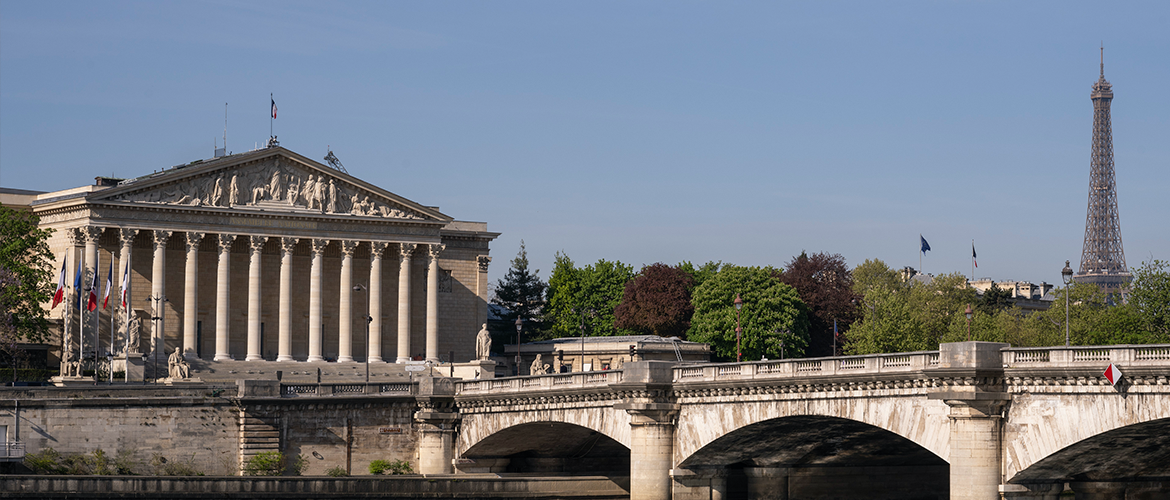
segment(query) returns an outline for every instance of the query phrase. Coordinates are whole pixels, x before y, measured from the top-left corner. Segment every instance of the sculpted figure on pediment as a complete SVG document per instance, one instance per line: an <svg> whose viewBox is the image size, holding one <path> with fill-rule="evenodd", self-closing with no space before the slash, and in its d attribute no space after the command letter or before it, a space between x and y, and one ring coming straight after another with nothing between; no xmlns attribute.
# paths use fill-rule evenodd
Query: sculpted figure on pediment
<svg viewBox="0 0 1170 500"><path fill-rule="evenodd" d="M355 216L423 220L421 215L377 197L359 187L333 178L325 174L317 174L272 161L266 165L256 165L185 180L164 186L116 196L116 200L132 202L221 207L252 206L262 202L281 202L290 206L333 214L347 214Z"/></svg>

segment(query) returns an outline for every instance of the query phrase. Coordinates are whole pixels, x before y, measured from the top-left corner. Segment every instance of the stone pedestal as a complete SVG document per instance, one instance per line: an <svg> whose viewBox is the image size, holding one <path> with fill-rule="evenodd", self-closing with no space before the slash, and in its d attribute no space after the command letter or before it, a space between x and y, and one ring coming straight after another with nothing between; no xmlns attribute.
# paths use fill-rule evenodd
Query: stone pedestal
<svg viewBox="0 0 1170 500"><path fill-rule="evenodd" d="M204 382L199 378L186 378L178 379L169 377L163 380L164 384L169 386L176 385L197 384L201 384Z"/></svg>
<svg viewBox="0 0 1170 500"><path fill-rule="evenodd" d="M143 382L145 373L145 364L143 354L139 353L129 353L123 361L126 375L125 382Z"/></svg>
<svg viewBox="0 0 1170 500"><path fill-rule="evenodd" d="M93 377L66 376L55 376L50 378L50 382L59 387L82 386L91 386L95 384Z"/></svg>
<svg viewBox="0 0 1170 500"><path fill-rule="evenodd" d="M673 481L671 499L676 500L723 500L727 498L726 475L726 469L671 469L670 474Z"/></svg>
<svg viewBox="0 0 1170 500"><path fill-rule="evenodd" d="M491 360L473 360L466 363L456 363L454 367L454 377L466 380L485 379L489 379L494 378L495 372L496 362Z"/></svg>

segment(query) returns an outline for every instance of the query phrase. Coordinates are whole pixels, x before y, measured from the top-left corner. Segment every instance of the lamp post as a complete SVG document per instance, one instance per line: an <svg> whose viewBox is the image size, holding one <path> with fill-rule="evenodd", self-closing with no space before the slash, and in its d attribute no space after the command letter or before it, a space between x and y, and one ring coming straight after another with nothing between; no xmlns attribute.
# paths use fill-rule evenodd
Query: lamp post
<svg viewBox="0 0 1170 500"><path fill-rule="evenodd" d="M967 319L967 341L969 342L971 339L971 320L973 315L973 311L971 305L972 304L967 304L966 308L964 313Z"/></svg>
<svg viewBox="0 0 1170 500"><path fill-rule="evenodd" d="M1070 267L1070 261L1066 260L1066 264L1061 272L1063 281L1066 286L1066 317L1065 326L1066 334L1065 343L1066 347L1070 346L1069 323L1069 285L1072 283L1073 271Z"/></svg>
<svg viewBox="0 0 1170 500"><path fill-rule="evenodd" d="M162 309L162 303L168 300L162 296L151 296L150 299L153 303L152 326L152 375L157 383L158 375L158 358L159 350L165 347L165 320ZM96 358L95 360L95 378L96 376ZM146 384L146 378L144 377L143 383Z"/></svg>
<svg viewBox="0 0 1170 500"><path fill-rule="evenodd" d="M741 362L742 360L741 337L742 331L740 323L740 311L743 305L743 302L738 293L737 293L733 303L736 310L736 338L737 344L736 348L737 354L737 362Z"/></svg>
<svg viewBox="0 0 1170 500"><path fill-rule="evenodd" d="M370 325L372 321L372 318L369 314L369 301L365 300L365 311L363 316L365 319L365 328L366 350L367 352L365 358L365 381L368 385L369 379L370 337ZM361 284L355 284L352 289L355 293L366 291L367 287Z"/></svg>
<svg viewBox="0 0 1170 500"><path fill-rule="evenodd" d="M521 332L523 327L523 323L522 319L518 316L515 322L515 325L517 333L517 341L516 343L517 349L515 361L515 375L520 375L521 358L521 354L520 350L521 346L520 342L521 338Z"/></svg>

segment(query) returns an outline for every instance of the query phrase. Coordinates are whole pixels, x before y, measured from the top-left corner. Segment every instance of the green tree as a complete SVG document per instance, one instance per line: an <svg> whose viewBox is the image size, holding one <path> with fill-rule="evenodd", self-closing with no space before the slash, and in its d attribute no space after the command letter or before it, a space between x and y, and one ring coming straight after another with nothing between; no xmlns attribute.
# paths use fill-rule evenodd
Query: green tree
<svg viewBox="0 0 1170 500"><path fill-rule="evenodd" d="M770 267L743 267L727 265L721 268L717 273L695 289L692 296L695 310L688 336L689 340L711 344L717 359L736 359L736 311L733 304L736 293L740 295L744 305L739 312L742 331L742 352L745 360L756 360L766 357L774 359L782 357L781 345L783 341L783 357L802 357L808 345L808 309L794 289L775 278L779 271Z"/></svg>
<svg viewBox="0 0 1170 500"><path fill-rule="evenodd" d="M635 334L633 332L615 327L614 310L620 302L627 282L634 278L633 267L617 261L600 260L595 264L578 269L565 253L557 252L554 267L549 283L548 304L545 319L547 329L545 338L573 337L581 335L581 324L585 326L584 334L590 336L609 336Z"/></svg>
<svg viewBox="0 0 1170 500"><path fill-rule="evenodd" d="M712 277L723 267L728 266L720 262L710 261L698 267L688 261L683 261L677 267L691 276L693 282L691 290L703 284L708 279Z"/></svg>
<svg viewBox="0 0 1170 500"><path fill-rule="evenodd" d="M539 270L529 272L529 264L524 242L522 239L518 254L511 262L511 266L505 277L498 281L492 303L503 307L510 311L505 318L510 324L518 317L531 324L531 328L540 329L540 320L545 302L545 292L548 286L538 276Z"/></svg>
<svg viewBox="0 0 1170 500"><path fill-rule="evenodd" d="M930 283L914 280L907 283L890 283L887 273L868 273L867 279L875 277L863 297L861 310L862 319L854 323L847 334L849 344L846 350L852 354L864 354L890 352L905 352L937 349L940 342L952 332L954 322L961 319L964 340L966 336L965 310L967 305L975 302L975 290L967 286L965 277L956 273L941 275L933 278Z"/></svg>
<svg viewBox="0 0 1170 500"><path fill-rule="evenodd" d="M9 324L16 340L22 339L29 342L43 342L47 340L49 331L48 327L47 312L43 305L51 299L54 288L53 277L53 263L55 259L46 243L52 231L38 228L39 218L32 213L15 210L0 204L0 268L8 270L9 275L0 288L0 299L5 315L4 321Z"/></svg>
<svg viewBox="0 0 1170 500"><path fill-rule="evenodd" d="M1133 272L1134 278L1130 285L1130 291L1128 303L1133 308L1135 313L1145 324L1145 328L1154 336L1150 339L1156 342L1170 342L1170 273L1166 270L1170 266L1170 262L1159 260L1153 260L1149 262L1145 262Z"/></svg>
<svg viewBox="0 0 1170 500"><path fill-rule="evenodd" d="M615 310L615 324L617 328L666 337L678 336L685 337L694 309L691 300L691 289L694 281L689 274L679 268L657 263L642 268L638 276L626 283L621 301Z"/></svg>
<svg viewBox="0 0 1170 500"><path fill-rule="evenodd" d="M854 268L852 272L853 285L855 293L862 296L872 288L880 286L890 290L895 290L906 286L897 271L889 268L887 264L879 259L867 259L861 264Z"/></svg>
<svg viewBox="0 0 1170 500"><path fill-rule="evenodd" d="M991 315L1003 310L1012 308L1014 304L1012 300L1012 291L1005 289L1001 289L994 282L991 287L980 296L977 302L976 307L984 313Z"/></svg>

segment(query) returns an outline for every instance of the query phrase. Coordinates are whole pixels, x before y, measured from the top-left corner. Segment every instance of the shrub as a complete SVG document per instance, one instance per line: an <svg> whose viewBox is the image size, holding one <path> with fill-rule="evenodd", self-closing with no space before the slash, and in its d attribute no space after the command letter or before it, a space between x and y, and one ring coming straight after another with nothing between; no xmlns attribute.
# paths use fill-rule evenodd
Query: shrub
<svg viewBox="0 0 1170 500"><path fill-rule="evenodd" d="M326 474L331 477L348 477L349 474L344 468L337 466L327 469Z"/></svg>
<svg viewBox="0 0 1170 500"><path fill-rule="evenodd" d="M24 464L30 469L36 473L41 474L63 474L65 472L58 462L61 460L61 454L50 447L44 449L37 453L26 454L24 458Z"/></svg>
<svg viewBox="0 0 1170 500"><path fill-rule="evenodd" d="M244 475L255 476L280 476L284 468L284 457L282 453L277 451L271 451L260 453L248 458L245 462L242 469Z"/></svg>
<svg viewBox="0 0 1170 500"><path fill-rule="evenodd" d="M286 471L288 475L297 476L301 476L307 469L309 465L307 458L303 455L298 454L297 456L289 461Z"/></svg>
<svg viewBox="0 0 1170 500"><path fill-rule="evenodd" d="M369 465L369 470L371 474L380 475L384 474L401 475L414 473L411 466L406 460L396 460L392 462L385 460L374 460Z"/></svg>
<svg viewBox="0 0 1170 500"><path fill-rule="evenodd" d="M159 454L153 454L150 464L154 475L163 476L201 476L205 474L194 467L194 455L186 461L168 460L166 457Z"/></svg>

